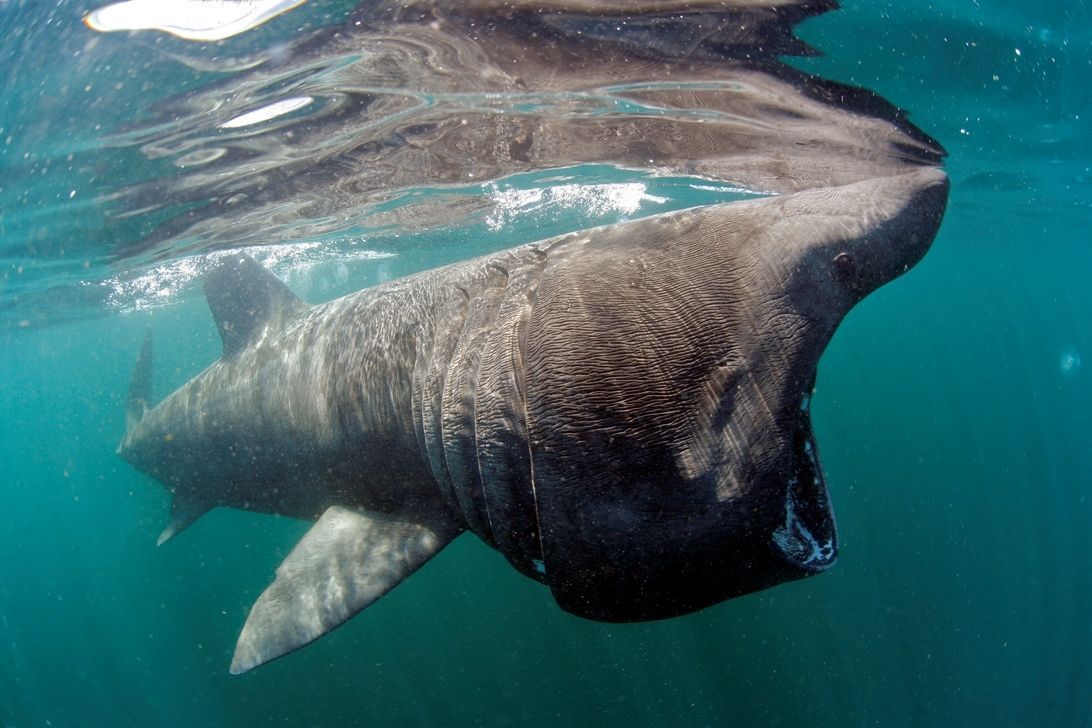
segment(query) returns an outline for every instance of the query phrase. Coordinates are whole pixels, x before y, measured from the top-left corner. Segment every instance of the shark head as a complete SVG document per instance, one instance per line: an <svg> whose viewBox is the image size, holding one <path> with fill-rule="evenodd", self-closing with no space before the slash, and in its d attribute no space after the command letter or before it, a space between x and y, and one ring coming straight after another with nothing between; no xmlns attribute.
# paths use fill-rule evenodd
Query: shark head
<svg viewBox="0 0 1092 728"><path fill-rule="evenodd" d="M840 321L866 295L910 269L929 250L947 199L947 177L938 169L924 168L902 175L689 212L587 236L587 244L552 259L540 287L528 331L527 375L535 492L543 550L542 571L562 608L596 620L625 621L671 617L828 568L838 556L835 525L812 431L809 406L819 359Z"/></svg>

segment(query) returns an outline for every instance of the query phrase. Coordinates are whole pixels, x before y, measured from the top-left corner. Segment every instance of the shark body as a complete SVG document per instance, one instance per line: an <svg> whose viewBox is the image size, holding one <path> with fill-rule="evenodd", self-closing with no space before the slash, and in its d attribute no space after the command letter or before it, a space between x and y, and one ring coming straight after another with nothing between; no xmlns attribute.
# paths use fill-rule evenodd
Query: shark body
<svg viewBox="0 0 1092 728"><path fill-rule="evenodd" d="M466 530L505 555L518 571L548 586L566 611L597 620L628 621L675 616L828 568L837 556L836 534L808 411L818 360L843 316L865 295L909 269L924 255L936 233L947 199L947 178L935 167L922 167L908 173L758 200L709 206L573 233L393 281L312 307L245 255L226 255L205 281L206 296L223 339L223 357L150 409L151 345L138 361L120 455L173 493L171 519L159 541L168 540L214 506L225 506L316 520L255 604L239 638L231 669L240 673L310 643L378 599Z"/></svg>

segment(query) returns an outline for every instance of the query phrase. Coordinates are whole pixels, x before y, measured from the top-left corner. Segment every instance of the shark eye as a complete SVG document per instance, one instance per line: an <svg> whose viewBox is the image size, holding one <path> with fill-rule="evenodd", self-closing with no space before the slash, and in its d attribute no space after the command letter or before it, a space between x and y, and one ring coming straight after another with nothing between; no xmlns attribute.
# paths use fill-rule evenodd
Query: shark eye
<svg viewBox="0 0 1092 728"><path fill-rule="evenodd" d="M854 281L857 277L857 265L853 256L845 251L835 256L833 262L838 276L847 281Z"/></svg>

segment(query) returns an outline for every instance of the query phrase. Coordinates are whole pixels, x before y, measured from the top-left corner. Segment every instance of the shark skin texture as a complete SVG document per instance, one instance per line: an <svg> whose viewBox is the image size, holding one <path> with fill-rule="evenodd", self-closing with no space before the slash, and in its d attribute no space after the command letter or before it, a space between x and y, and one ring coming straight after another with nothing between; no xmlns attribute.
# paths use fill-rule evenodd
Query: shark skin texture
<svg viewBox="0 0 1092 728"><path fill-rule="evenodd" d="M213 507L229 507L315 520L254 605L240 636L230 671L242 673L314 641L380 598L466 530L503 554L515 569L549 587L562 609L596 621L633 621L674 617L829 568L837 558L837 535L808 412L817 364L842 318L866 295L915 266L933 242L947 202L948 177L935 166L921 165L901 173L759 199L705 206L563 235L398 279L319 305L306 305L272 274L244 254L225 254L205 279L206 297L224 343L222 357L155 406L151 406L153 349L148 338L134 374L120 456L172 493L171 516L159 542L171 539Z"/></svg>

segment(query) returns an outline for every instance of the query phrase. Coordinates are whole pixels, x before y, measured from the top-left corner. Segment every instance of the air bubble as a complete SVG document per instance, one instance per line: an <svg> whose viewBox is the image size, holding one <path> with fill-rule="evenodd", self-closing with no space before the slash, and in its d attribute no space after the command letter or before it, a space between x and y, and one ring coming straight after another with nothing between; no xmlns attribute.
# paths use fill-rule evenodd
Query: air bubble
<svg viewBox="0 0 1092 728"><path fill-rule="evenodd" d="M1063 375L1070 376L1074 375L1080 369L1081 363L1081 356L1075 349L1067 348L1061 354L1059 360L1059 367Z"/></svg>

